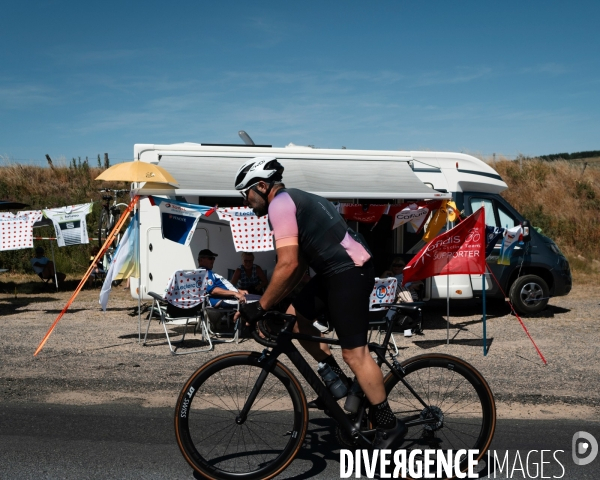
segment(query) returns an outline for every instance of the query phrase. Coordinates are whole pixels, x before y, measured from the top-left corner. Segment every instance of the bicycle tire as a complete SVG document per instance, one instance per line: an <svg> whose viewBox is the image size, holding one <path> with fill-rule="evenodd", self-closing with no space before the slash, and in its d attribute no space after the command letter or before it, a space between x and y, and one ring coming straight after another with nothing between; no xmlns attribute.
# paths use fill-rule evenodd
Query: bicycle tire
<svg viewBox="0 0 600 480"><path fill-rule="evenodd" d="M110 220L108 212L103 208L100 213L97 232L98 232L98 244L101 249L110 231L109 226Z"/></svg>
<svg viewBox="0 0 600 480"><path fill-rule="evenodd" d="M489 386L483 377L472 365L454 356L443 354L426 354L404 360L401 364L406 373L405 378L410 385L432 409L428 411L398 379L391 371L387 374L384 381L389 403L395 415L407 422L409 429L401 448L409 450L418 449L451 450L455 452L460 449L476 449L480 451L477 460L481 460L490 445L494 434L496 422L496 411L494 398ZM410 420L422 419L434 414L440 421L434 424L425 424L410 426ZM466 458L461 464L461 471L465 471L467 467Z"/></svg>
<svg viewBox="0 0 600 480"><path fill-rule="evenodd" d="M278 361L270 372L249 413L246 421L241 425L236 424L236 418L263 367L259 360L262 355L256 352L235 352L217 357L199 368L186 382L177 400L175 411L175 433L178 445L185 459L195 471L204 478L221 480L242 479L269 479L283 471L294 459L303 443L308 423L308 412L305 395L297 379L289 369Z"/></svg>

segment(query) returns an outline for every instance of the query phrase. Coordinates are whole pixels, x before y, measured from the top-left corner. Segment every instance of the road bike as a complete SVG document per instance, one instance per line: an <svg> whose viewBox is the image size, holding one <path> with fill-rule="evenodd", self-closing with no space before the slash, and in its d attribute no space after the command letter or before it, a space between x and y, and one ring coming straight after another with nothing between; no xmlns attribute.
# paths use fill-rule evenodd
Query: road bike
<svg viewBox="0 0 600 480"><path fill-rule="evenodd" d="M103 202L98 225L98 237L99 247L102 247L106 239L118 221L121 214L120 207L127 207L128 203L118 203L118 197L123 196L130 193L130 190L101 189L100 192L105 193L102 197ZM112 205L110 204L114 197Z"/></svg>
<svg viewBox="0 0 600 480"><path fill-rule="evenodd" d="M262 353L248 351L228 353L210 360L193 373L181 390L175 408L175 430L177 442L185 459L200 477L220 480L273 478L289 466L303 445L308 426L308 408L303 388L294 373L277 359L282 354L286 356L322 401L329 416L337 422L336 437L344 449L370 449L376 432L369 419L370 404L364 394L355 413L346 413L293 343L294 339L339 345L339 339L318 337L293 332L296 317L271 311L252 333L255 340L268 347ZM369 343L369 349L380 367L384 369L384 383L390 405L395 415L406 423L409 431L398 447L409 451L431 449L455 452L460 449L474 449L479 451L478 461L482 458L490 445L496 425L496 409L493 395L485 379L473 366L454 356L436 353L420 355L399 362L389 346L394 323L400 314L409 315L417 308L402 304L388 304L394 315L386 315L386 330L381 343ZM464 472L468 466L465 458L459 466Z"/></svg>
<svg viewBox="0 0 600 480"><path fill-rule="evenodd" d="M118 198L130 193L130 190L101 189L100 192L105 194L102 197L103 202L98 224L97 235L98 233L98 244L101 249L108 236L120 218L121 212L120 208L129 206L127 203L118 203ZM120 240L120 232L115 239L112 247L108 249L102 260L103 270L107 270L112 260L114 249L118 244ZM111 205L113 198L114 200Z"/></svg>

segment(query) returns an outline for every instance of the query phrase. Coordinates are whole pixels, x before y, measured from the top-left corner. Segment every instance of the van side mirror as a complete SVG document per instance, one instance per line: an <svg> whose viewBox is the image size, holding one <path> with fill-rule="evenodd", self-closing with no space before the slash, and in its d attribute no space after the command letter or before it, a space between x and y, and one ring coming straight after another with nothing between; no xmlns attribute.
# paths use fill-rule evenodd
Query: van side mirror
<svg viewBox="0 0 600 480"><path fill-rule="evenodd" d="M531 232L530 234L531 225L529 220L524 220L521 225L522 226L523 234L523 242L527 242L531 241Z"/></svg>

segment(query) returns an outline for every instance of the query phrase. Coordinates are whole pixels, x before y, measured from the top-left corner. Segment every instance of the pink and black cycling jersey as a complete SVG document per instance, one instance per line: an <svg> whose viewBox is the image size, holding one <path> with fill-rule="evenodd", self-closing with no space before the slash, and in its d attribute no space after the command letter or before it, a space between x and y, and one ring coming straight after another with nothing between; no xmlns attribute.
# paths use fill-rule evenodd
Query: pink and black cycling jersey
<svg viewBox="0 0 600 480"><path fill-rule="evenodd" d="M296 189L279 189L274 199L270 202L268 210L270 224L274 235L276 248L290 244L298 244L301 255L316 273L329 276L348 270L354 267L361 267L372 257L366 246L362 244L356 234L349 228L340 214L329 201L319 196Z"/></svg>

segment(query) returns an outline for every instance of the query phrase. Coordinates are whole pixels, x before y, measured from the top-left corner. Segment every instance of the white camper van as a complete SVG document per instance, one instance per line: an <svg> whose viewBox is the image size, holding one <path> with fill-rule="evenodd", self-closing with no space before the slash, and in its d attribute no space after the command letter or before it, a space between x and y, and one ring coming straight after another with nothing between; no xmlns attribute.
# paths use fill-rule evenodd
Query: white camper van
<svg viewBox="0 0 600 480"><path fill-rule="evenodd" d="M466 216L483 204L486 209L486 224L512 227L525 221L499 194L508 187L498 174L484 162L466 154L439 152L354 150L340 149L318 149L290 144L282 149L265 145L226 145L183 143L170 145L135 144L134 159L163 166L178 182L178 188L150 183L138 185L141 195L156 195L193 204L224 207L242 205L242 197L234 188L234 177L240 165L250 157L274 156L285 166L284 181L286 186L302 189L325 197L332 201L368 204L399 203L409 200L434 199L453 199ZM219 220L217 216L201 217L189 248L162 238L159 209L143 199L140 207L141 237L141 296L146 299L149 291L163 292L171 273L177 269L193 269L198 251L207 247L218 254L214 270L229 278L242 261L235 251L228 222ZM551 240L532 231L533 249L524 248L513 256L514 262L509 266L494 265L494 255L487 259L502 286L501 290L488 278L486 292L490 296L510 295L516 307L523 312L533 312L545 307L549 295L566 295L572 286L568 263ZM375 226L351 222L350 226L365 237L374 255L376 274L385 271L394 257L402 256L407 260L418 250L420 237L405 226L392 230L390 223L381 221ZM469 299L482 294L482 276L451 275L449 298ZM445 298L447 293L447 276L430 278L426 283L425 299ZM270 276L275 265L275 252L255 252L255 260ZM131 293L137 298L138 279L131 279Z"/></svg>

